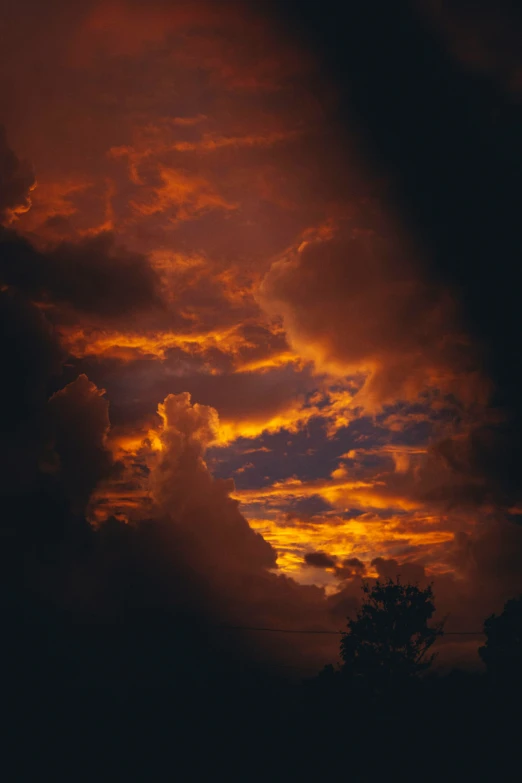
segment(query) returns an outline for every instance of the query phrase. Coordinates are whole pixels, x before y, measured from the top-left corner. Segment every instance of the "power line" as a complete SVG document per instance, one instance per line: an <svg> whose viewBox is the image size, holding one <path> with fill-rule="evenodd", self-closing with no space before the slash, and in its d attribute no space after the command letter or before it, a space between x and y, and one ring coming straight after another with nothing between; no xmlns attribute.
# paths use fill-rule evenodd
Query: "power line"
<svg viewBox="0 0 522 783"><path fill-rule="evenodd" d="M266 632L279 633L304 634L343 635L345 631L321 630L297 629L262 627L238 626L227 626L221 625L214 627L218 630L230 630L245 631ZM484 635L484 630L479 631L450 631L444 632L444 635Z"/></svg>
<svg viewBox="0 0 522 783"><path fill-rule="evenodd" d="M270 632L281 633L304 634L334 634L336 635L344 633L341 631L317 630L293 629L273 628L263 627L233 626L217 626L218 629L227 630L240 630L253 631Z"/></svg>

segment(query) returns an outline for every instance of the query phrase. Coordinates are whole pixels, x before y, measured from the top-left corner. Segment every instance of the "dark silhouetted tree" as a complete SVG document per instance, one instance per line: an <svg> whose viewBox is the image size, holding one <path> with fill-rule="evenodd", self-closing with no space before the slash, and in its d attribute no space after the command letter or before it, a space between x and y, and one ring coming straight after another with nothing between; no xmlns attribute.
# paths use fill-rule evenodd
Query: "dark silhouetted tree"
<svg viewBox="0 0 522 783"><path fill-rule="evenodd" d="M500 687L507 685L514 691L522 688L522 596L506 603L502 614L490 616L484 623L484 629L486 636L486 644L479 649L479 654L485 664L495 686Z"/></svg>
<svg viewBox="0 0 522 783"><path fill-rule="evenodd" d="M366 583L362 587L365 597L355 619L348 619L348 633L343 634L341 645L342 671L354 681L378 693L402 684L429 667L434 657L429 651L436 640L443 633L441 624L432 626L427 625L435 610L431 585L423 589L415 585L402 584L399 580L378 581L372 586Z"/></svg>

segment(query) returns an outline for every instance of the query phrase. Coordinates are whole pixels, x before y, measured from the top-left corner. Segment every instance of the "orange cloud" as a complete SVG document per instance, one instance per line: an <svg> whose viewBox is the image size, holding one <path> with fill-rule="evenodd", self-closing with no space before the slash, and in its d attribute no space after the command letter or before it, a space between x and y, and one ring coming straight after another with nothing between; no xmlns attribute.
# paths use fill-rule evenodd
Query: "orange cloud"
<svg viewBox="0 0 522 783"><path fill-rule="evenodd" d="M247 489L235 492L235 496L243 502L253 503L266 502L274 500L291 500L315 496L321 497L336 508L355 507L366 509L390 509L413 510L421 507L420 501L396 494L388 489L384 481L347 480L346 474L343 470L343 475L334 476L330 479L320 479L309 481L303 481L297 478L288 479L257 489Z"/></svg>
<svg viewBox="0 0 522 783"><path fill-rule="evenodd" d="M161 167L159 173L161 183L158 187L150 186L146 187L140 199L131 201L132 208L140 214L148 216L167 212L169 221L186 220L193 218L206 211L214 209L233 210L237 208L237 204L232 203L223 198L211 184L202 177L193 176L171 168Z"/></svg>
<svg viewBox="0 0 522 783"><path fill-rule="evenodd" d="M73 202L74 196L92 186L92 181L81 179L67 179L53 182L44 180L39 180L37 189L32 199L31 216L34 220L43 221L55 216L67 217L76 213L78 209Z"/></svg>
<svg viewBox="0 0 522 783"><path fill-rule="evenodd" d="M409 515L406 524L404 518L391 516L384 519L371 514L364 514L356 518L346 519L335 517L314 517L305 521L294 516L290 521L283 517L272 519L249 517L249 524L269 541L278 554L278 567L297 578L304 567L304 555L311 551L326 551L336 561L340 562L347 558L357 557L368 564L376 557L396 552L400 547L420 547L425 555L426 548L436 552L443 545L453 541L455 533L450 530L441 530L438 525L439 519L418 512Z"/></svg>
<svg viewBox="0 0 522 783"><path fill-rule="evenodd" d="M295 353L291 351L282 351L282 352L261 358L249 360L238 364L236 370L238 372L247 372L268 370L290 364L295 364L299 365L302 363L300 357Z"/></svg>
<svg viewBox="0 0 522 783"><path fill-rule="evenodd" d="M227 419L223 418L220 424L219 433L219 444L226 445L239 438L254 439L265 433L273 433L282 430L294 433L305 427L306 423L313 417L318 415L318 409L311 407L305 407L301 401L290 402L290 404L274 415L260 413L259 418L250 417L245 419L238 417Z"/></svg>
<svg viewBox="0 0 522 783"><path fill-rule="evenodd" d="M93 56L96 48L105 47L113 53L118 55L131 56L140 54L149 46L161 43L169 35L176 31L197 23L223 23L227 8L225 3L219 13L212 3L199 2L195 3L179 3L168 6L158 3L149 3L147 8L133 3L115 0L114 2L97 2L86 17L75 39L71 42L70 55L71 61L76 64L88 64Z"/></svg>
<svg viewBox="0 0 522 783"><path fill-rule="evenodd" d="M104 356L125 359L133 359L139 356L153 356L164 360L166 351L174 347L181 347L189 352L200 353L214 347L233 352L237 349L240 343L240 337L234 328L200 333L196 332L178 333L168 331L144 333L140 332L124 332L107 329L66 328L64 325L61 329L64 344L74 356Z"/></svg>
<svg viewBox="0 0 522 783"><path fill-rule="evenodd" d="M159 158L170 152L186 152L209 153L230 148L234 149L263 147L271 147L277 144L295 139L301 132L293 130L269 131L262 133L249 133L241 135L233 134L226 135L217 133L203 133L199 139L191 140L175 140L173 131L176 127L191 128L198 123L208 119L204 116L200 118L177 118L165 121L163 126L156 127L146 126L142 129L137 129L135 144L131 146L114 147L109 150L108 156L115 159L124 158L128 160L131 179L138 185L141 181L139 170L140 164L153 158Z"/></svg>
<svg viewBox="0 0 522 783"><path fill-rule="evenodd" d="M367 378L355 401L371 412L398 400L415 400L422 391L432 388L454 393L468 401L483 398L483 390L473 366L470 348L456 321L455 305L448 293L424 282L417 267L411 260L412 248L377 210L368 210L368 228L355 229L347 221L333 236L304 242L274 263L260 286L259 299L268 312L281 315L292 347L303 356L313 361L319 369L341 377L358 373Z"/></svg>

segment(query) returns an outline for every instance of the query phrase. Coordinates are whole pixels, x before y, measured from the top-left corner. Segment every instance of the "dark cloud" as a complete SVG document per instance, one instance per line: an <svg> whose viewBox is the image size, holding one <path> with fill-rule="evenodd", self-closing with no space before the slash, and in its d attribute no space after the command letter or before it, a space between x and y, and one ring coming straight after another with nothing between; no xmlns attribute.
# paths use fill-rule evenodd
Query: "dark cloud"
<svg viewBox="0 0 522 783"><path fill-rule="evenodd" d="M417 5L440 30L447 41L451 51L465 66L474 69L498 82L501 86L516 95L520 95L522 88L522 57L520 49L520 41L522 34L522 16L519 4L510 0L500 0L494 4L484 0L477 0L471 3L466 0L435 2L431 0L418 0Z"/></svg>
<svg viewBox="0 0 522 783"><path fill-rule="evenodd" d="M45 414L49 387L52 379L59 376L63 354L52 328L40 310L16 292L5 290L0 292L0 319L2 367L3 381L0 387L0 397L3 414L0 432L0 482L3 491L14 491L30 485L39 469L39 462L48 449L49 429Z"/></svg>
<svg viewBox="0 0 522 783"><path fill-rule="evenodd" d="M3 432L9 431L18 424L22 416L30 416L34 409L38 409L46 398L46 390L51 377L59 374L64 356L57 337L51 325L40 310L15 291L3 290L0 293L0 310L2 342L2 369L5 381L2 385L2 407L5 412L3 420Z"/></svg>
<svg viewBox="0 0 522 783"><path fill-rule="evenodd" d="M522 556L522 527L496 515L481 524L472 534L462 532L456 536L454 550L454 563L462 574L466 576L470 583L476 586L477 592L484 601L484 594L489 592L488 609L494 604L499 606L509 597L522 591L522 580L520 570L520 563Z"/></svg>
<svg viewBox="0 0 522 783"><path fill-rule="evenodd" d="M29 194L34 187L36 182L34 174L28 162L20 160L8 145L6 131L4 127L0 124L0 223L10 223L17 215L27 211L31 204Z"/></svg>
<svg viewBox="0 0 522 783"><path fill-rule="evenodd" d="M336 574L341 580L352 579L355 577L359 577L364 575L366 571L366 564L356 557L344 559L336 568Z"/></svg>
<svg viewBox="0 0 522 783"><path fill-rule="evenodd" d="M520 481L522 461L522 442L519 438L519 420L514 411L512 417L507 410L500 413L504 421L497 423L487 423L474 425L468 432L450 436L434 444L431 450L432 454L441 459L443 463L459 480L458 492L455 496L455 501L468 499L476 503L493 503L499 508L505 511L517 503L521 495Z"/></svg>
<svg viewBox="0 0 522 783"><path fill-rule="evenodd" d="M348 558L342 561L343 567L349 567L355 570L364 571L365 569L365 564L357 558Z"/></svg>
<svg viewBox="0 0 522 783"><path fill-rule="evenodd" d="M108 402L103 396L105 390L100 390L84 375L80 375L76 380L54 394L48 402L50 426L53 438L53 448L60 459L58 469L64 485L72 501L74 510L84 511L92 491L101 479L109 476L113 467L112 455L105 445L110 427L108 411Z"/></svg>
<svg viewBox="0 0 522 783"><path fill-rule="evenodd" d="M336 561L326 553L321 551L317 551L315 552L310 552L305 554L304 560L307 565L319 568L332 568L336 566Z"/></svg>
<svg viewBox="0 0 522 783"><path fill-rule="evenodd" d="M51 493L63 493L62 501L64 509L72 503L75 511L83 511L96 484L113 469L112 459L104 444L109 427L108 404L96 387L83 375L49 399L51 387L59 385L65 355L51 326L41 311L17 292L5 290L0 293L0 320L2 328L2 368L5 380L1 390L1 404L5 413L0 435L0 486L3 492L13 495L33 492L43 485L54 488Z"/></svg>
<svg viewBox="0 0 522 783"><path fill-rule="evenodd" d="M379 557L374 559L371 564L377 572L380 578L389 578L393 580L400 578L404 583L419 584L425 580L425 570L423 565L418 563L405 563L399 564L396 560Z"/></svg>
<svg viewBox="0 0 522 783"><path fill-rule="evenodd" d="M75 310L109 320L154 306L162 308L157 275L145 257L118 246L113 235L107 232L75 242L65 242L47 251L39 251L25 239L11 231L2 229L0 235L0 278L4 284L15 286L30 296L55 304L69 306Z"/></svg>

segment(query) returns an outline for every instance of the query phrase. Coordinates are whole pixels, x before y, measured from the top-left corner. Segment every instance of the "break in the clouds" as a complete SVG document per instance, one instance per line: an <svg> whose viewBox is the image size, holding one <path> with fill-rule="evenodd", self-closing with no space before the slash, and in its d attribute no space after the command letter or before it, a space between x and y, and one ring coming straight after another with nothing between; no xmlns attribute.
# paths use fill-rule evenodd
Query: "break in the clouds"
<svg viewBox="0 0 522 783"><path fill-rule="evenodd" d="M400 574L418 581L435 578L443 603L476 618L504 598L514 570L506 552L521 548L515 520L518 495L511 411L515 393L494 407L494 391L512 389L487 352L457 279L434 273L433 255L451 245L449 230L429 239L412 229L411 216L393 190L402 168L368 163L355 123L339 128L339 91L328 79L317 55L256 4L234 3L80 3L65 13L62 3L23 3L11 12L1 58L10 78L1 101L8 135L0 134L0 249L1 315L11 336L6 348L3 401L7 422L1 479L14 492L53 491L74 514L87 513L94 526L157 524L170 567L197 575L198 607L210 601L219 620L332 627L353 603L361 579ZM488 37L479 53L462 47L460 14L442 7L437 16L440 56L498 75L490 62ZM429 193L434 171L418 196L430 216L443 208L445 193ZM468 246L481 250L467 223L461 237L449 215L457 255ZM514 94L518 60L509 49L501 79ZM422 159L422 127L411 149ZM492 552L499 550L505 568L494 569ZM484 33L478 20L472 37ZM489 343L500 345L499 329Z"/></svg>

